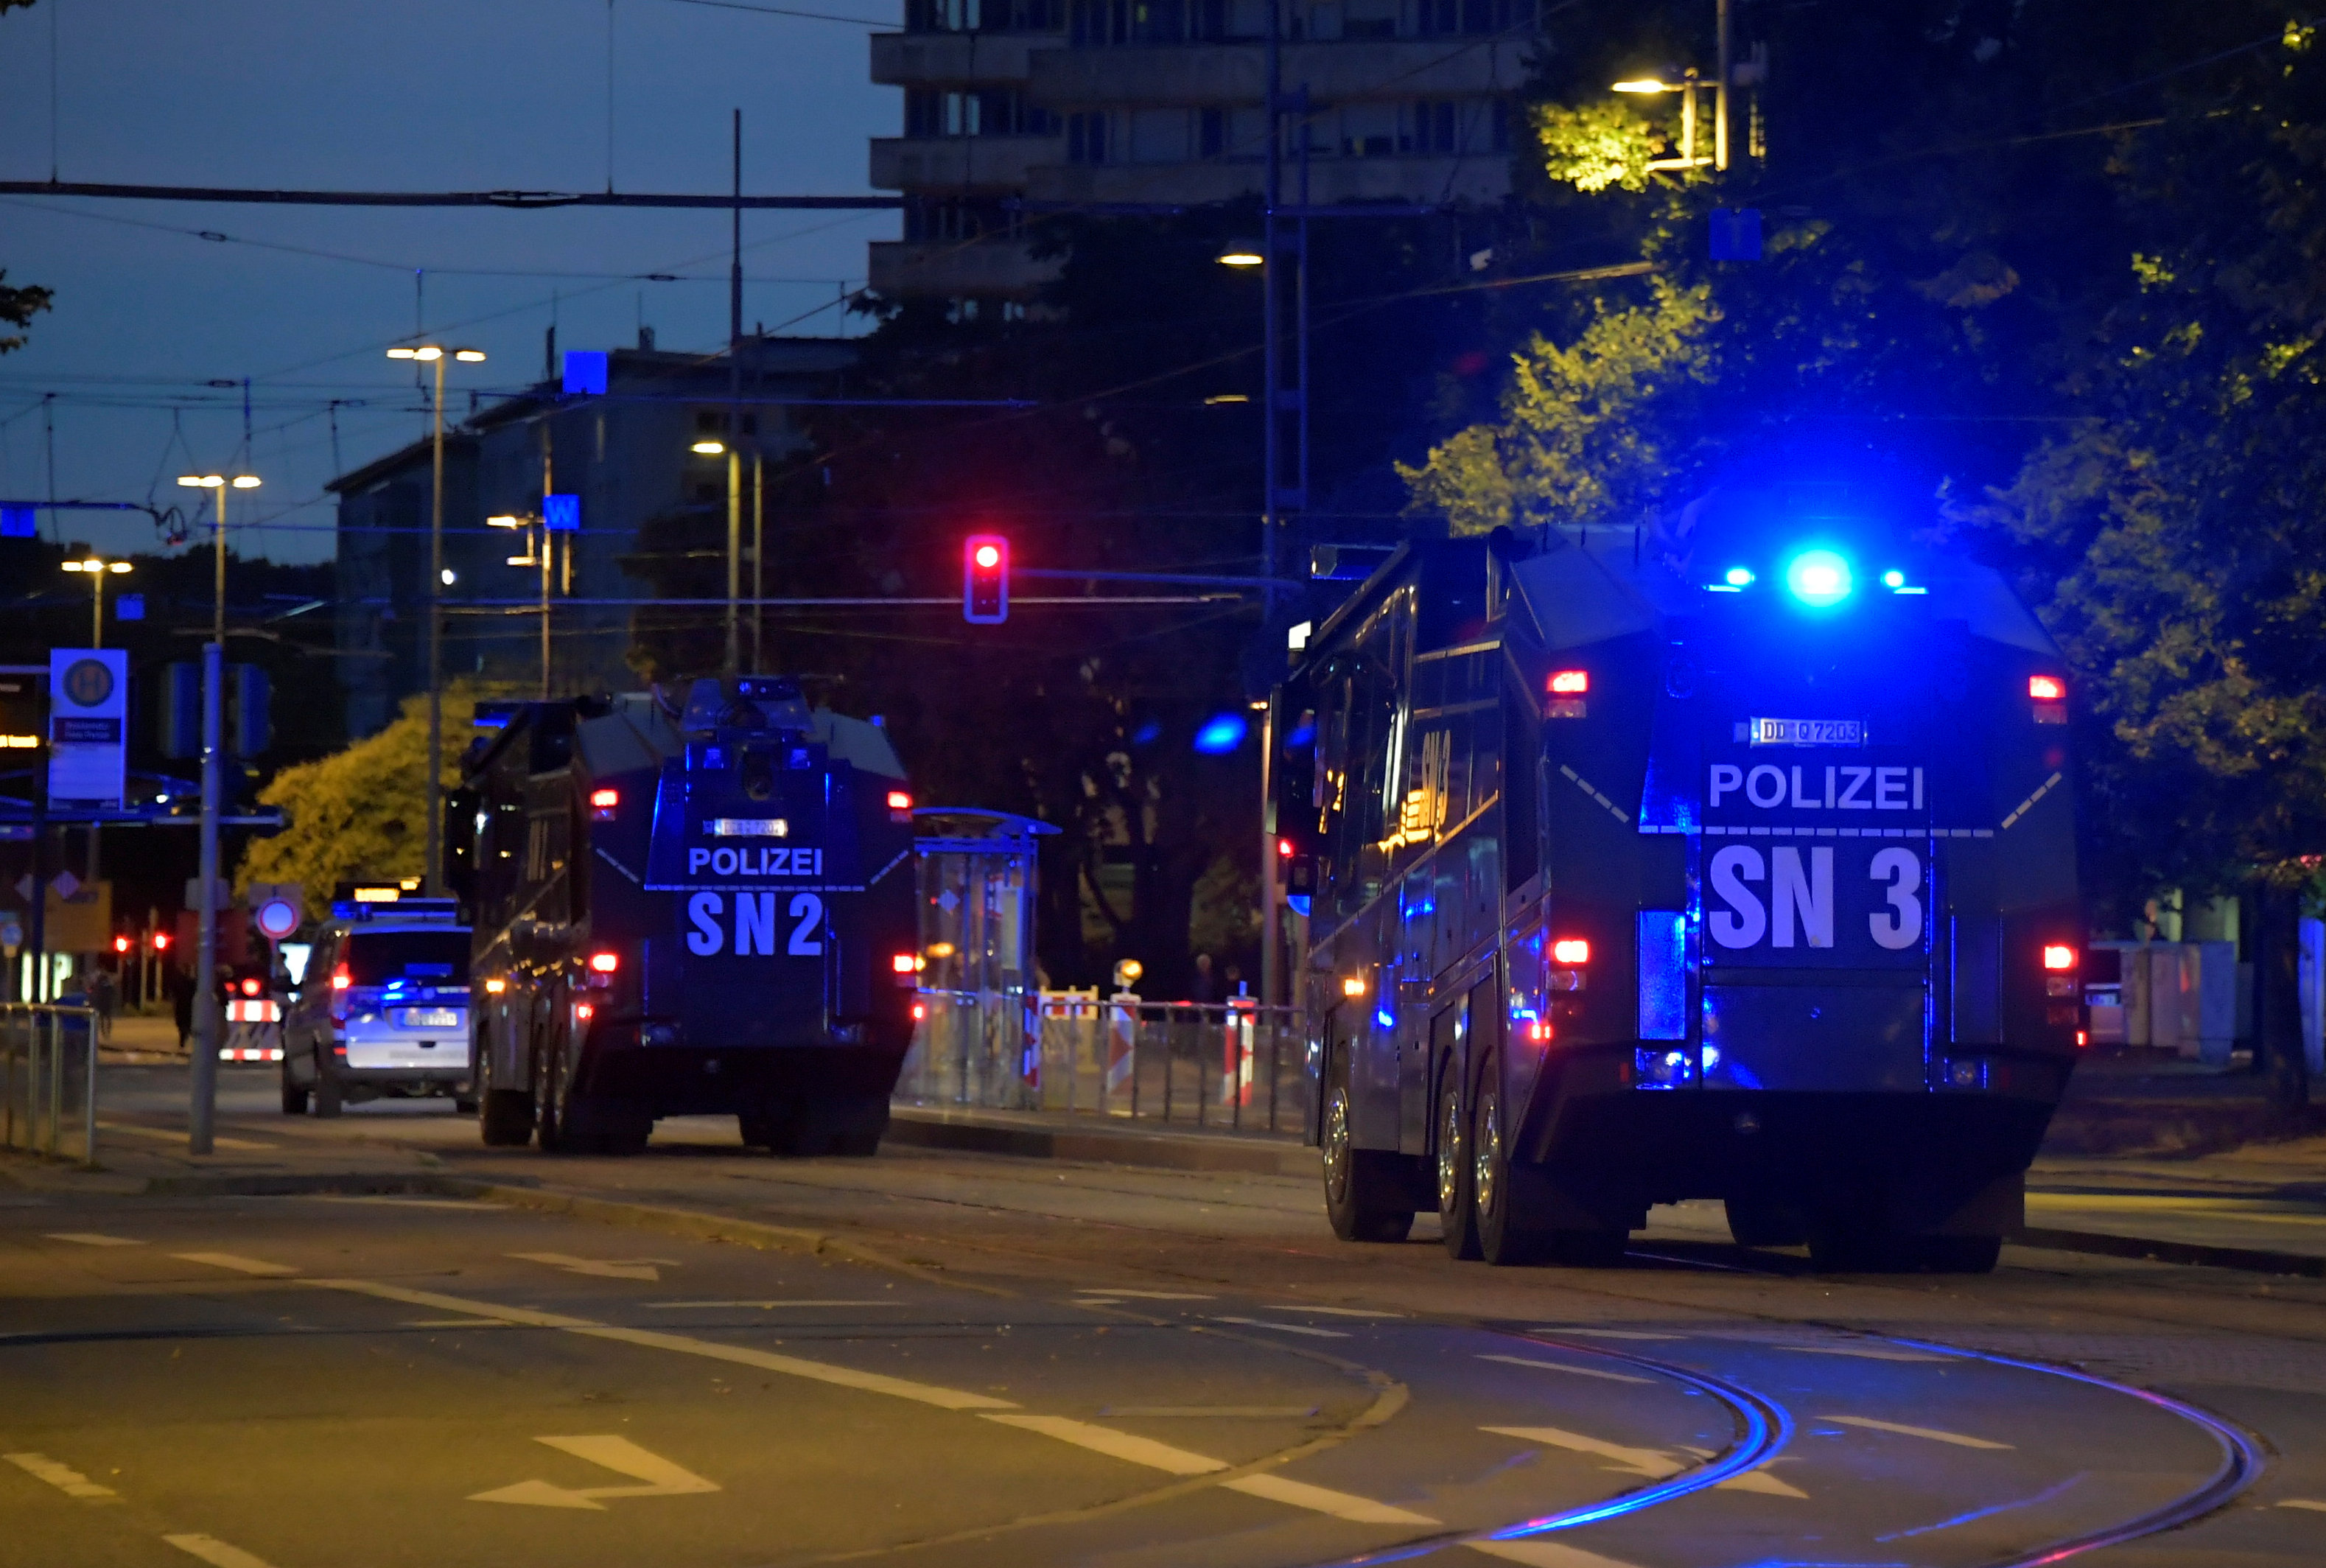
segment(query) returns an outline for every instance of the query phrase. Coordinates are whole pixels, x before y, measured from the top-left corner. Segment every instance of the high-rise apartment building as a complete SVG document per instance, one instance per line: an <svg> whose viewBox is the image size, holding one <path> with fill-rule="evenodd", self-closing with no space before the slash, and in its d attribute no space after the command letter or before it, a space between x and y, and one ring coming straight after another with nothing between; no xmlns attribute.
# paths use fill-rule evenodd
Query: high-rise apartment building
<svg viewBox="0 0 2326 1568"><path fill-rule="evenodd" d="M870 285L883 294L1004 302L1025 299L1056 273L1028 247L1028 210L1201 205L1261 193L1267 156L1265 42L1271 10L1281 30L1281 91L1307 107L1283 117L1283 200L1323 205L1379 201L1452 205L1492 204L1507 193L1512 103L1537 45L1536 0L907 0L904 32L872 37L872 80L906 89L904 135L872 142L870 183L907 195L904 238L871 246Z"/></svg>

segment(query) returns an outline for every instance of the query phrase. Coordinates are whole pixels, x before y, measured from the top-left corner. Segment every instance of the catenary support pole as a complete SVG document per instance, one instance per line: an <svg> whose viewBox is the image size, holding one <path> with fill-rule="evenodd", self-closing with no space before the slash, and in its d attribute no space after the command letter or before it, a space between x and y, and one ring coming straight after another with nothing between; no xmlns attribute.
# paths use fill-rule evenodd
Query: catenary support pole
<svg viewBox="0 0 2326 1568"><path fill-rule="evenodd" d="M443 404L445 355L441 351L433 360L434 389L432 404L432 447L433 465L428 591L428 718L426 760L423 882L430 896L442 896L440 864L442 824L441 783L442 748L442 627L444 468Z"/></svg>
<svg viewBox="0 0 2326 1568"><path fill-rule="evenodd" d="M1717 0L1717 79L1715 95L1714 164L1717 171L1726 172L1729 166L1730 128L1730 86L1732 72L1732 30L1731 0Z"/></svg>
<svg viewBox="0 0 2326 1568"><path fill-rule="evenodd" d="M221 692L223 653L222 624L203 651L202 801L200 847L199 936L195 980L195 1021L188 1147L190 1154L207 1155L213 1152L215 1102L220 1023L216 967L218 961L218 882L219 863L219 822L222 780ZM220 490L220 560L222 564L224 495Z"/></svg>
<svg viewBox="0 0 2326 1568"><path fill-rule="evenodd" d="M740 673L740 616L741 527L741 492L740 489L742 266L740 258L741 193L741 152L740 107L732 115L732 190L737 201L731 215L730 377L730 402L727 425L727 559L724 673L730 678Z"/></svg>

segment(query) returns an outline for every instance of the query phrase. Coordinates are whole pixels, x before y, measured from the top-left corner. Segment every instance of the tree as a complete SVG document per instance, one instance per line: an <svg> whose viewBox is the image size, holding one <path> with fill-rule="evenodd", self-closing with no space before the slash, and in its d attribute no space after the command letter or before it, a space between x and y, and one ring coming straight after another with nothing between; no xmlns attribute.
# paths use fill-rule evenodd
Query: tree
<svg viewBox="0 0 2326 1568"><path fill-rule="evenodd" d="M321 759L284 769L260 795L262 803L284 808L290 822L284 833L250 843L238 870L238 882L297 882L320 897L345 880L424 875L426 799L426 697L406 698L401 716L380 732ZM473 718L475 695L453 688L443 698L443 723L449 734L465 733ZM458 751L450 751L442 782L448 789L459 784Z"/></svg>
<svg viewBox="0 0 2326 1568"><path fill-rule="evenodd" d="M20 329L29 326L33 315L50 308L53 292L40 285L7 285L5 268L0 268L0 323ZM28 339L20 331L12 334L0 332L0 355L22 349ZM0 0L0 15L12 9L29 7L35 0Z"/></svg>

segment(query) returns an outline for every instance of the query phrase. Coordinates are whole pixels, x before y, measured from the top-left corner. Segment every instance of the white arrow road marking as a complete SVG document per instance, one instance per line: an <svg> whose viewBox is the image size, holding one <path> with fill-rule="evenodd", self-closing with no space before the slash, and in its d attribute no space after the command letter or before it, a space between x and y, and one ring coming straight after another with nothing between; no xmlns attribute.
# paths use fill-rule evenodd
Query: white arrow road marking
<svg viewBox="0 0 2326 1568"><path fill-rule="evenodd" d="M46 1238L85 1246L101 1247L135 1246L145 1245L143 1241L96 1233L46 1233Z"/></svg>
<svg viewBox="0 0 2326 1568"><path fill-rule="evenodd" d="M408 1320L402 1325L408 1328L459 1330L474 1329L496 1329L516 1326L505 1321L473 1317Z"/></svg>
<svg viewBox="0 0 2326 1568"><path fill-rule="evenodd" d="M1486 1361L1635 1385L1651 1385L1655 1381L1651 1378L1514 1356L1497 1354L1481 1354L1477 1358Z"/></svg>
<svg viewBox="0 0 2326 1568"><path fill-rule="evenodd" d="M1358 1319L1379 1320L1392 1320L1401 1318L1403 1314L1395 1312L1298 1303L1265 1303L1262 1310L1288 1312L1304 1312Z"/></svg>
<svg viewBox="0 0 2326 1568"><path fill-rule="evenodd" d="M39 1452L4 1453L0 1458L71 1497L96 1503L119 1502L118 1494L111 1489L91 1481L88 1478L66 1465Z"/></svg>
<svg viewBox="0 0 2326 1568"><path fill-rule="evenodd" d="M1104 1407L1099 1412L1102 1415L1133 1418L1303 1419L1317 1415L1319 1407L1313 1405L1213 1405L1204 1406L1134 1405Z"/></svg>
<svg viewBox="0 0 2326 1568"><path fill-rule="evenodd" d="M1540 1538L1511 1541L1473 1541L1467 1544L1475 1549L1493 1557L1538 1568L1633 1568L1628 1563L1550 1540Z"/></svg>
<svg viewBox="0 0 2326 1568"><path fill-rule="evenodd" d="M1225 1461L1133 1434L1068 1418L1027 1414L988 1414L984 1419L1064 1442L1116 1459L1183 1477L1210 1474L1231 1468ZM1271 1474L1259 1474L1223 1481L1221 1488L1359 1523L1434 1526L1440 1521L1378 1501Z"/></svg>
<svg viewBox="0 0 2326 1568"><path fill-rule="evenodd" d="M1144 1290L1112 1289L1093 1287L1082 1290L1076 1293L1086 1296L1121 1297L1145 1300L1173 1301L1206 1301L1215 1299L1211 1294Z"/></svg>
<svg viewBox="0 0 2326 1568"><path fill-rule="evenodd" d="M619 1435L538 1436L535 1441L636 1479L639 1485L567 1489L537 1479L473 1495L468 1500L529 1506L563 1507L603 1511L605 1498L689 1495L721 1491L721 1487L649 1451Z"/></svg>
<svg viewBox="0 0 2326 1568"><path fill-rule="evenodd" d="M202 1534L172 1534L163 1536L164 1542L217 1568L272 1568L265 1561L232 1545Z"/></svg>
<svg viewBox="0 0 2326 1568"><path fill-rule="evenodd" d="M1807 1501L1808 1494L1772 1474L1763 1466L1716 1483L1716 1489L1737 1490ZM1714 1456L1713 1451L1682 1444L1682 1450L1701 1461L1709 1461ZM1782 1456L1764 1463L1791 1462L1790 1456Z"/></svg>
<svg viewBox="0 0 2326 1568"><path fill-rule="evenodd" d="M2326 1502L2303 1499L2285 1499L2276 1503L2276 1507L2322 1512L2326 1512Z"/></svg>
<svg viewBox="0 0 2326 1568"><path fill-rule="evenodd" d="M219 1252L195 1252L171 1254L176 1260L200 1264L256 1276L285 1276L298 1274L298 1270L293 1267ZM187 1538L207 1540L206 1536Z"/></svg>
<svg viewBox="0 0 2326 1568"><path fill-rule="evenodd" d="M1686 1337L1677 1334L1605 1329L1582 1328L1554 1324L1536 1325L1534 1331L1558 1335L1644 1341L1675 1340Z"/></svg>
<svg viewBox="0 0 2326 1568"><path fill-rule="evenodd" d="M1270 1330L1275 1331L1311 1337L1341 1339L1351 1337L1347 1332L1318 1329L1306 1326L1269 1321L1248 1317L1221 1316L1212 1320L1219 1322Z"/></svg>
<svg viewBox="0 0 2326 1568"><path fill-rule="evenodd" d="M516 1259L538 1263L577 1275L632 1280L659 1283L656 1266L678 1266L675 1261L664 1259L600 1260L589 1259L556 1253L527 1252L505 1255Z"/></svg>
<svg viewBox="0 0 2326 1568"><path fill-rule="evenodd" d="M1838 1415L1820 1415L1814 1418L1852 1427L1919 1438L1976 1450L1991 1451L2013 1451L2012 1444L1919 1426L1887 1422L1867 1417Z"/></svg>
<svg viewBox="0 0 2326 1568"><path fill-rule="evenodd" d="M1678 1461L1661 1451L1624 1446L1585 1435L1549 1427L1486 1426L1480 1430L1580 1453L1590 1454L1614 1461L1613 1467L1650 1479L1662 1479L1677 1473L1685 1467Z"/></svg>
<svg viewBox="0 0 2326 1568"><path fill-rule="evenodd" d="M1956 1358L1946 1356L1910 1350L1845 1346L1818 1346L1792 1344L1771 1347L1806 1353L1839 1356L1888 1362L1946 1362Z"/></svg>

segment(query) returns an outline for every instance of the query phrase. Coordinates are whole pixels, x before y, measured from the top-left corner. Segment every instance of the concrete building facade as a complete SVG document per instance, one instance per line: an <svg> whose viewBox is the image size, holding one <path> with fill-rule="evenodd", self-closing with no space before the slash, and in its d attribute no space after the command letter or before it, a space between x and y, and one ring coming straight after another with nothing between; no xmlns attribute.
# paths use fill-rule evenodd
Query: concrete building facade
<svg viewBox="0 0 2326 1568"><path fill-rule="evenodd" d="M729 357L656 350L645 334L639 347L609 353L605 394L565 395L559 380L545 380L446 431L444 535L444 673L531 691L540 678L539 567L508 563L540 534L486 526L490 517L538 518L545 492L580 497L580 531L554 536L561 546L552 557L551 691L620 689L633 683L626 665L634 616L652 587L637 571L642 537L689 513L725 518L726 458L693 452L697 441L728 438ZM404 697L426 689L426 614L433 447L425 437L330 482L338 499L338 636L352 738L375 733L395 716ZM772 460L802 451L808 440L787 400L834 395L857 350L842 340L748 337L744 341L740 449ZM770 547L769 590L779 579L778 555Z"/></svg>
<svg viewBox="0 0 2326 1568"><path fill-rule="evenodd" d="M905 31L871 38L871 79L905 89L904 135L871 143L870 183L907 196L904 238L870 247L870 286L882 294L1022 302L1055 275L1056 262L1036 259L1028 245L1027 207L1199 206L1261 193L1268 150L1264 83L1269 0L907 0ZM1512 104L1538 47L1536 0L1277 0L1284 94L1306 96L1307 112L1284 117L1285 200L1326 204L1388 201L1461 206L1496 203L1508 192Z"/></svg>

